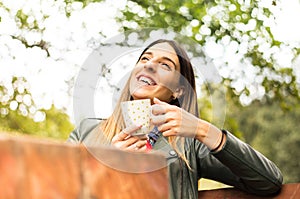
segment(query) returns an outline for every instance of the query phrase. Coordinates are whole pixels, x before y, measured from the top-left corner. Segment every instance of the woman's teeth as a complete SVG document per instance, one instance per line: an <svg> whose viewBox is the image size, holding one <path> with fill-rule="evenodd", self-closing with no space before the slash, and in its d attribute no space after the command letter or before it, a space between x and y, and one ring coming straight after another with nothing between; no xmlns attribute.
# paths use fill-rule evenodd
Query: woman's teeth
<svg viewBox="0 0 300 199"><path fill-rule="evenodd" d="M142 76L139 78L139 81L143 82L149 85L155 85L155 82L154 82L149 78Z"/></svg>

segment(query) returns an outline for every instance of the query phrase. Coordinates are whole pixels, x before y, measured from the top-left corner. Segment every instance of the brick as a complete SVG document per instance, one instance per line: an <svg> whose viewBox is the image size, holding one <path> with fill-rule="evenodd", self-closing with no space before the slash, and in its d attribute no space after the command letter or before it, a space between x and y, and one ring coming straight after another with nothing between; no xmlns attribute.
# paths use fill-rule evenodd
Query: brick
<svg viewBox="0 0 300 199"><path fill-rule="evenodd" d="M0 157L1 163L0 170L1 174L0 183L0 198L9 198L36 199L44 198L42 199L52 198L59 199L78 198L81 193L80 155L80 149L78 148L51 142L40 141L33 139L11 138L7 140L4 139L0 140Z"/></svg>
<svg viewBox="0 0 300 199"><path fill-rule="evenodd" d="M17 193L16 190L18 190L20 182L19 179L22 178L23 171L22 170L22 166L20 163L20 158L19 152L15 149L10 140L5 140L1 139L0 142L0 175L1 173L0 182L0 198L4 198L8 199L19 198Z"/></svg>
<svg viewBox="0 0 300 199"><path fill-rule="evenodd" d="M168 190L167 173L165 159L164 157L152 154L136 153L125 152L118 150L103 148L96 148L92 149L85 150L85 159L83 167L84 185L89 187L88 192L85 192L87 198L115 199L124 199L141 198L145 199L160 198L164 199L168 198Z"/></svg>
<svg viewBox="0 0 300 199"><path fill-rule="evenodd" d="M131 198L168 198L168 192L167 171L165 159L162 155L135 153L131 153L109 148L98 148L88 149L83 146L78 146L62 143L58 143L45 140L39 140L26 137L7 137L0 135L0 198L11 199L85 199L104 199L111 198L115 199L120 198L124 199Z"/></svg>

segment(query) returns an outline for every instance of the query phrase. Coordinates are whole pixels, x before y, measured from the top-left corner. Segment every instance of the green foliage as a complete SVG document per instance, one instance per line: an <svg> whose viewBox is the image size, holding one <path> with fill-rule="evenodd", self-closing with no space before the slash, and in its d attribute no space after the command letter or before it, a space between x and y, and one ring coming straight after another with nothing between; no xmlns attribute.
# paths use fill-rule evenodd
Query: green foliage
<svg viewBox="0 0 300 199"><path fill-rule="evenodd" d="M36 110L36 108L33 102L29 89L29 85L27 81L24 77L13 77L10 83L5 83L1 81L0 82L0 102L1 106L0 113L3 116L7 115L10 111L11 110L15 111L19 114L24 116L28 116L32 117Z"/></svg>
<svg viewBox="0 0 300 199"><path fill-rule="evenodd" d="M15 111L11 111L5 116L0 116L0 131L11 133L25 134L34 136L42 138L51 138L63 141L67 139L69 134L75 128L70 121L68 116L63 111L59 110L53 106L48 110L43 110L43 114L45 114L46 119L40 122L35 122L31 117L21 115Z"/></svg>
<svg viewBox="0 0 300 199"><path fill-rule="evenodd" d="M96 2L101 2L104 0L64 0L65 4L65 10L66 16L70 17L71 14L73 9L72 8L72 4L75 3L81 3L83 8L87 6L88 4Z"/></svg>
<svg viewBox="0 0 300 199"><path fill-rule="evenodd" d="M268 97L277 98L281 101L288 95L292 96L296 99L300 99L295 73L289 66L280 66L275 58L276 56L270 51L283 48L282 42L275 40L270 28L266 25L265 21L274 18L271 8L278 5L270 0L270 5L264 5L257 1L240 1L230 0L226 1L220 0L214 1L196 0L192 1L188 0L150 0L146 1L138 0L130 0L122 11L122 15L116 18L122 24L123 30L133 30L152 27L155 28L165 28L190 37L201 45L204 45L210 38L217 42L229 36L231 41L235 41L239 45L248 46L243 59L239 61L242 68L245 62L251 62L252 66L260 70L257 75L265 78L262 84ZM249 89L246 85L242 91L236 92L231 83L241 77L231 76L227 77L223 77L223 83L228 86L228 89L232 89L232 97L240 98L241 94L249 97L251 94ZM299 49L292 47L295 58L299 54ZM223 67L227 67L228 63L224 62ZM287 104L282 105L287 107Z"/></svg>
<svg viewBox="0 0 300 199"><path fill-rule="evenodd" d="M79 2L83 4L84 7L88 5L90 3L98 2L102 2L104 0L65 0L65 1L67 5L75 2Z"/></svg>
<svg viewBox="0 0 300 199"><path fill-rule="evenodd" d="M181 1L174 0L170 1L158 1L152 0L146 1L139 0L135 1L128 1L125 10L122 11L123 17L121 18L117 18L123 25L124 30L132 29L130 23L125 22L136 22L140 27L145 28L151 27L168 28L172 28L175 32L180 32L183 26L187 26L191 19L192 19L190 14L185 12L185 7L183 6ZM204 13L196 9L195 14L199 14ZM190 5L190 3L188 2L185 4ZM205 11L205 8L202 9Z"/></svg>
<svg viewBox="0 0 300 199"><path fill-rule="evenodd" d="M228 105L228 102L231 97L230 95L226 95L220 91L220 87L217 85L207 85L208 89L203 87L201 92L202 96L198 101L200 118L210 122L219 128L228 130L237 137L244 140L244 136L242 130L240 127L238 121L229 113L235 113L239 110L243 108L240 104L235 102L231 101L231 103L236 105Z"/></svg>
<svg viewBox="0 0 300 199"><path fill-rule="evenodd" d="M24 13L20 8L16 14L15 19L18 23L16 24L18 24L20 29L34 29L38 30L39 28L36 20L35 19L33 23L28 23L28 19L29 15L24 14Z"/></svg>
<svg viewBox="0 0 300 199"><path fill-rule="evenodd" d="M283 174L285 183L300 182L300 169L299 171L300 163L299 161L300 157L300 141L299 126L300 110L299 101L296 103L299 104L295 106L290 110L285 110L281 108L279 102L274 102L262 103L258 101L247 107L238 107L233 103L228 102L228 113L225 120L233 120L236 126L229 130L233 132L236 128L243 133L243 139L275 163L281 170Z"/></svg>
<svg viewBox="0 0 300 199"><path fill-rule="evenodd" d="M69 116L61 110L56 109L53 105L49 110L42 109L38 110L32 99L31 94L29 90L29 86L25 78L21 77L13 77L10 84L0 82L0 131L17 133L26 134L32 135L40 137L45 137L57 139L64 140L68 137L69 133L75 128L70 121Z"/></svg>
<svg viewBox="0 0 300 199"><path fill-rule="evenodd" d="M229 131L247 143L248 143L275 163L279 167L283 174L284 178L284 183L300 182L300 170L298 169L300 166L300 136L299 132L300 102L291 96L287 96L284 101L287 104L294 104L293 109L284 109L281 102L276 100L268 99L261 101L255 101L250 105L245 107L240 105L237 101L232 98L232 94L227 93L226 98L226 114L223 128ZM210 99L212 95L212 92L205 94L199 101L198 99L200 116L201 118L214 123L213 116L213 110L214 108Z"/></svg>

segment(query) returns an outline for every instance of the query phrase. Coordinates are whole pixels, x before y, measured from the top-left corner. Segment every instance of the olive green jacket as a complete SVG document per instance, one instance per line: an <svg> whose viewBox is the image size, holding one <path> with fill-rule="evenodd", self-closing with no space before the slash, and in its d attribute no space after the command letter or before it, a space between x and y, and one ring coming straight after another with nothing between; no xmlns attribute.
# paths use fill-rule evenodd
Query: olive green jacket
<svg viewBox="0 0 300 199"><path fill-rule="evenodd" d="M268 159L245 143L240 140L227 131L223 131L227 137L226 143L220 151L213 153L208 150L204 144L195 139L190 138L186 138L185 154L191 168L190 170L185 162L181 159L168 143L166 139L162 135L158 140L153 148L162 151L166 158L168 163L169 185L169 190L170 198L189 199L194 199L198 198L198 179L205 178L215 180L234 187L249 193L260 195L270 195L278 193L281 188L283 178L279 169ZM93 146L97 145L97 140L101 138L92 131L101 120L97 119L86 119L81 122L80 126L71 133L67 141L74 143L82 143Z"/></svg>

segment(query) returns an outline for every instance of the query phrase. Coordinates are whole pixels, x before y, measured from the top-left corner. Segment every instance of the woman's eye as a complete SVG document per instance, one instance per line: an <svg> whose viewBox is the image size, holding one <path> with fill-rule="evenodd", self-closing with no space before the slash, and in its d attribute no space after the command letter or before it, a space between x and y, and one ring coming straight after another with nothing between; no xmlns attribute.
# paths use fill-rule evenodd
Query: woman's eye
<svg viewBox="0 0 300 199"><path fill-rule="evenodd" d="M149 58L147 57L142 57L141 60L144 61L149 61Z"/></svg>
<svg viewBox="0 0 300 199"><path fill-rule="evenodd" d="M161 63L161 64L163 67L164 68L168 70L172 70L172 69L169 65L165 63Z"/></svg>

